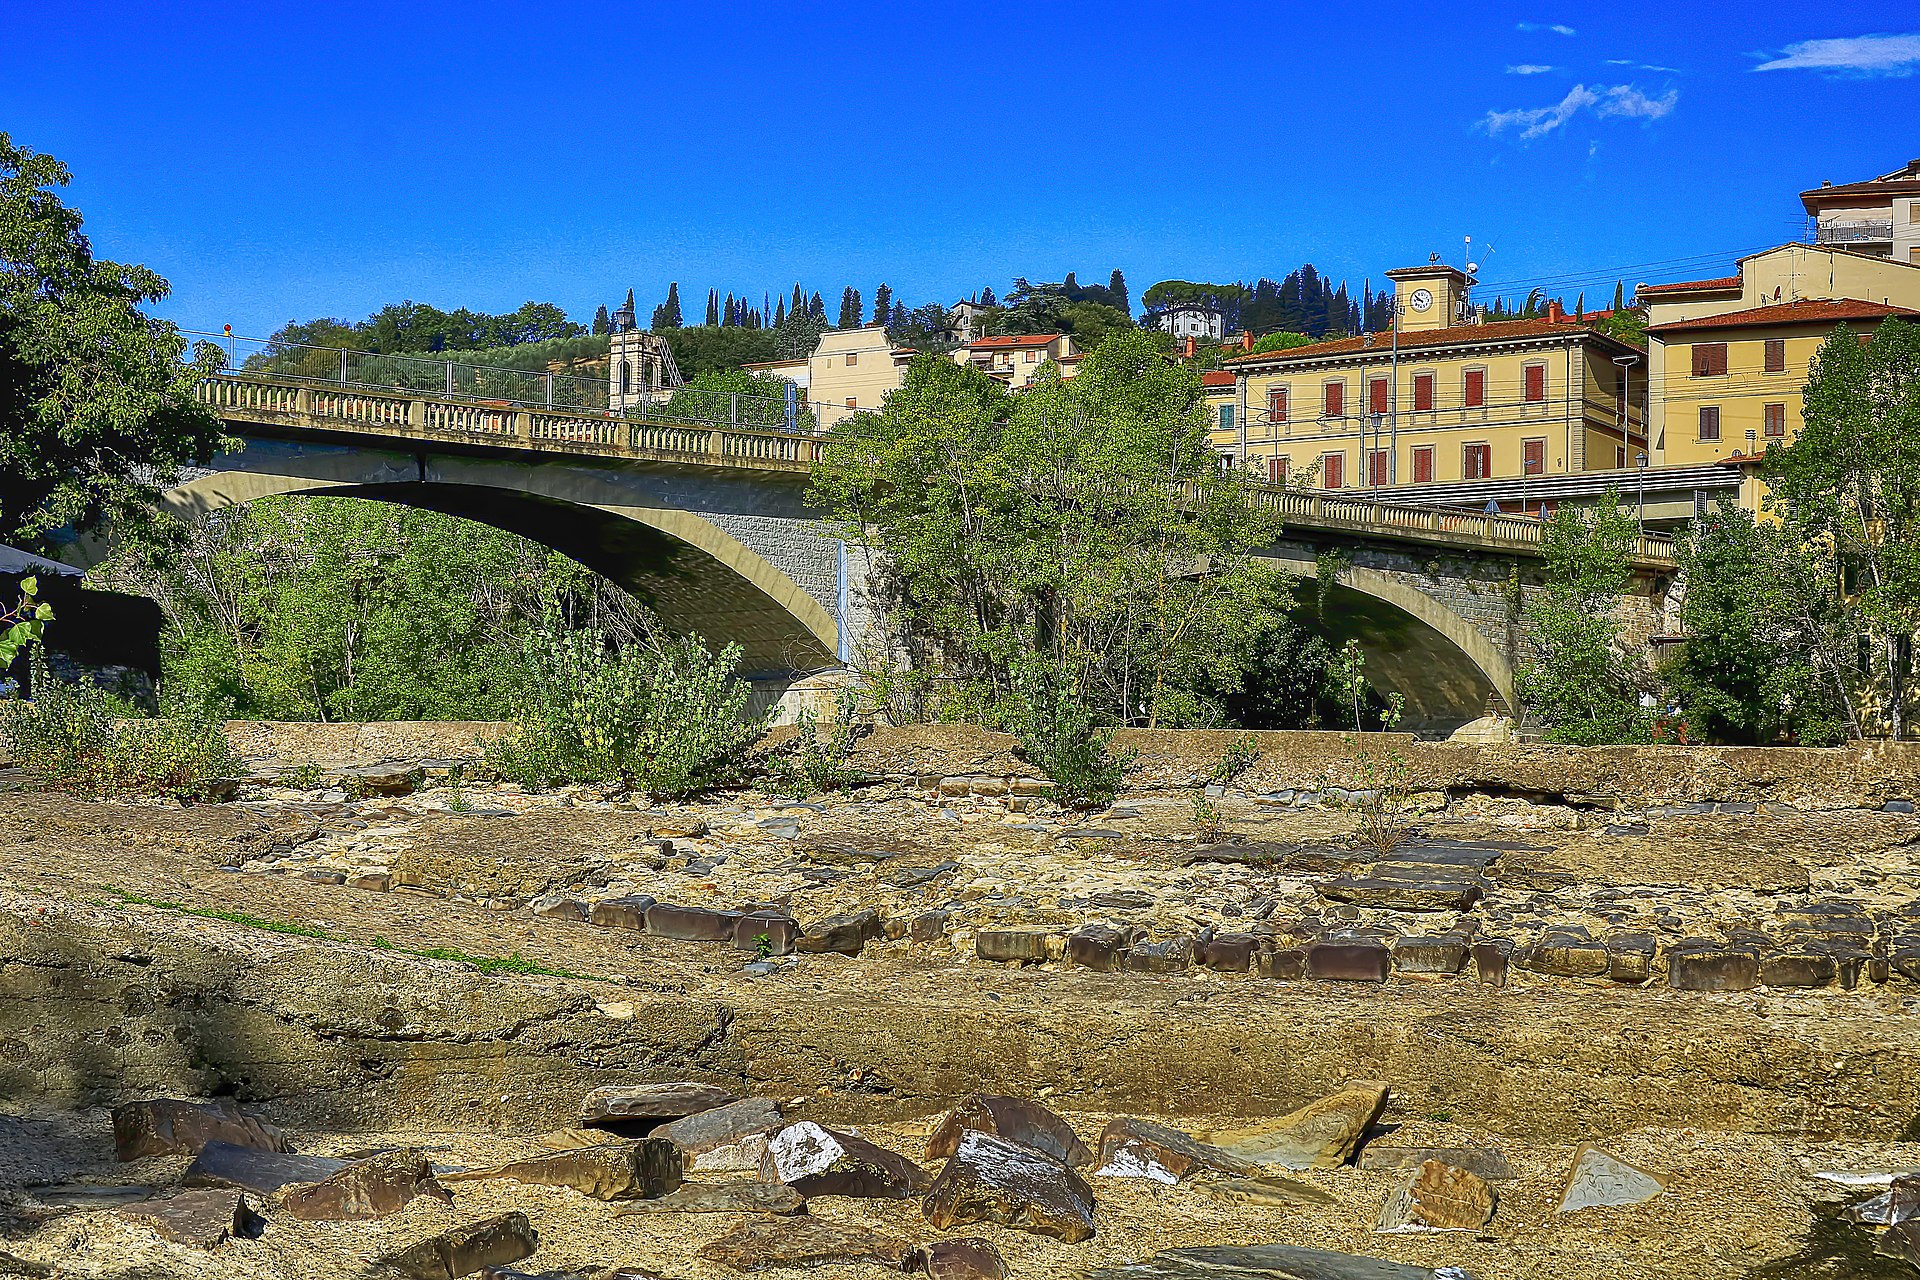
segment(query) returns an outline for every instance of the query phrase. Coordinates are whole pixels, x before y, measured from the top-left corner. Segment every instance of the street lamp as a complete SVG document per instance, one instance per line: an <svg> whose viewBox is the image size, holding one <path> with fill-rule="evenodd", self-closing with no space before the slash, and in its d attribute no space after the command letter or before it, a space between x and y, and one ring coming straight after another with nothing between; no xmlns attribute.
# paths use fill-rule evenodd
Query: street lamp
<svg viewBox="0 0 1920 1280"><path fill-rule="evenodd" d="M1645 472L1649 462L1648 454L1643 449L1636 454L1637 480L1637 502L1641 537L1645 536L1644 491L1644 484Z"/></svg>

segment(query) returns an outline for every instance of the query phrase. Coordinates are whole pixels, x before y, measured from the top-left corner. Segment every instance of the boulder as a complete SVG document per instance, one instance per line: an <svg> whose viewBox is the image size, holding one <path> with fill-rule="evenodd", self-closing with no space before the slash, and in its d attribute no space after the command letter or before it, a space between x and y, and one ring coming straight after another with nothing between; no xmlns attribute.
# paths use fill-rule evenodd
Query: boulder
<svg viewBox="0 0 1920 1280"><path fill-rule="evenodd" d="M738 950L757 953L764 951L768 956L785 956L793 953L801 935L800 927L796 921L782 913L756 912L743 916L734 923L731 945Z"/></svg>
<svg viewBox="0 0 1920 1280"><path fill-rule="evenodd" d="M961 1238L935 1241L912 1251L904 1260L903 1269L912 1272L923 1272L933 1280L1009 1280L1009 1274L1005 1261L991 1242L977 1238Z"/></svg>
<svg viewBox="0 0 1920 1280"><path fill-rule="evenodd" d="M1043 930L990 929L980 931L975 938L976 955L980 960L1024 964L1045 963L1050 957L1050 947L1057 945L1058 934Z"/></svg>
<svg viewBox="0 0 1920 1280"><path fill-rule="evenodd" d="M1250 1246L1213 1246L1167 1250L1139 1263L1086 1271L1082 1280L1473 1280L1464 1270L1448 1267L1439 1272L1378 1259L1290 1245L1271 1244Z"/></svg>
<svg viewBox="0 0 1920 1280"><path fill-rule="evenodd" d="M378 1263L412 1280L456 1280L484 1268L501 1266L521 1260L536 1252L538 1239L525 1213L514 1211L446 1231L381 1257Z"/></svg>
<svg viewBox="0 0 1920 1280"><path fill-rule="evenodd" d="M797 1268L874 1263L898 1270L913 1248L908 1242L864 1230L836 1225L805 1216L785 1218L756 1218L700 1248L696 1256L743 1273L774 1268Z"/></svg>
<svg viewBox="0 0 1920 1280"><path fill-rule="evenodd" d="M437 1182L429 1158L417 1150L385 1152L354 1162L318 1182L287 1186L279 1198L279 1209L292 1218L307 1221L350 1221L380 1218L399 1212L420 1195L451 1203L452 1196Z"/></svg>
<svg viewBox="0 0 1920 1280"><path fill-rule="evenodd" d="M1101 972L1115 972L1123 966L1126 953L1133 936L1132 931L1105 924L1085 925L1069 936L1066 942L1065 958L1069 964Z"/></svg>
<svg viewBox="0 0 1920 1280"><path fill-rule="evenodd" d="M1196 948L1195 957L1198 964L1212 971L1227 973L1249 973L1260 941L1252 935L1235 933L1221 933L1210 938Z"/></svg>
<svg viewBox="0 0 1920 1280"><path fill-rule="evenodd" d="M1391 946L1393 967L1397 972L1453 975L1458 974L1465 965L1468 949L1468 939L1459 933L1422 937L1401 937Z"/></svg>
<svg viewBox="0 0 1920 1280"><path fill-rule="evenodd" d="M567 1187L599 1200L647 1199L666 1194L682 1184L683 1159L679 1148L665 1138L652 1137L629 1141L619 1141L506 1163L492 1168L441 1175L444 1182L505 1179L541 1185Z"/></svg>
<svg viewBox="0 0 1920 1280"><path fill-rule="evenodd" d="M1294 946L1256 953L1256 969L1260 977L1284 980L1297 980L1303 978L1306 972L1306 951Z"/></svg>
<svg viewBox="0 0 1920 1280"><path fill-rule="evenodd" d="M646 1132L662 1123L680 1119L739 1101L739 1096L722 1087L694 1082L674 1082L665 1084L603 1087L591 1091L582 1102L582 1122L586 1127L631 1129Z"/></svg>
<svg viewBox="0 0 1920 1280"><path fill-rule="evenodd" d="M832 953L859 955L867 942L881 937L884 931L882 923L876 912L869 908L854 913L830 916L807 926L804 935L796 941L796 950L803 953L819 954Z"/></svg>
<svg viewBox="0 0 1920 1280"><path fill-rule="evenodd" d="M646 895L631 895L597 902L590 908L587 918L591 924L602 927L619 928L635 931L646 931L646 912L656 904L656 899Z"/></svg>
<svg viewBox="0 0 1920 1280"><path fill-rule="evenodd" d="M685 1183L676 1190L656 1199L638 1201L616 1211L621 1215L667 1212L710 1212L755 1213L773 1216L789 1216L805 1212L806 1199L790 1187L756 1181L739 1181L717 1184Z"/></svg>
<svg viewBox="0 0 1920 1280"><path fill-rule="evenodd" d="M212 1141L263 1151L285 1153L293 1150L282 1132L272 1125L242 1113L236 1105L224 1099L202 1103L169 1099L155 1099L114 1107L111 1113L117 1159L124 1162L155 1155L196 1154Z"/></svg>
<svg viewBox="0 0 1920 1280"><path fill-rule="evenodd" d="M1722 946L1705 940L1689 940L1675 945L1669 953L1669 985L1676 990L1712 992L1733 992L1750 990L1759 984L1759 962L1757 953L1750 948Z"/></svg>
<svg viewBox="0 0 1920 1280"><path fill-rule="evenodd" d="M1477 1230L1491 1220L1496 1204L1494 1193L1486 1182L1474 1174L1436 1160L1428 1160L1419 1165L1407 1182L1386 1200L1379 1221L1379 1229L1391 1231L1411 1227L1468 1230Z"/></svg>
<svg viewBox="0 0 1920 1280"><path fill-rule="evenodd" d="M1184 974L1192 967L1194 952L1193 938L1180 936L1157 942L1136 941L1124 957L1124 968L1131 972L1165 975Z"/></svg>
<svg viewBox="0 0 1920 1280"><path fill-rule="evenodd" d="M1597 1147L1585 1144L1576 1151L1557 1211L1564 1213L1592 1207L1613 1207L1643 1203L1658 1194L1665 1186L1659 1177Z"/></svg>
<svg viewBox="0 0 1920 1280"><path fill-rule="evenodd" d="M1558 977L1598 977L1608 973L1612 961L1606 946L1587 935L1584 931L1549 930L1539 941L1522 953L1521 965L1532 971Z"/></svg>
<svg viewBox="0 0 1920 1280"><path fill-rule="evenodd" d="M760 1163L759 1176L763 1181L787 1185L804 1196L838 1195L882 1199L908 1199L926 1192L931 1179L913 1160L854 1135L828 1130L813 1122L803 1121L780 1130L769 1140L767 1152Z"/></svg>
<svg viewBox="0 0 1920 1280"><path fill-rule="evenodd" d="M531 912L539 917L570 922L583 922L589 919L590 908L582 900L565 894L551 893L537 897L529 904Z"/></svg>
<svg viewBox="0 0 1920 1280"><path fill-rule="evenodd" d="M940 1124L929 1139L926 1154L928 1160L949 1159L957 1150L964 1132L970 1130L995 1136L1042 1153L1070 1167L1084 1167L1092 1162L1092 1153L1062 1118L1036 1102L1004 1096L975 1094L961 1101Z"/></svg>
<svg viewBox="0 0 1920 1280"><path fill-rule="evenodd" d="M1758 965L1757 976L1760 984L1773 988L1815 988L1835 985L1839 977L1839 967L1833 955L1809 947L1765 956Z"/></svg>
<svg viewBox="0 0 1920 1280"><path fill-rule="evenodd" d="M1920 1221L1906 1221L1890 1227L1874 1241L1874 1251L1876 1255L1890 1257L1920 1267Z"/></svg>
<svg viewBox="0 0 1920 1280"><path fill-rule="evenodd" d="M1613 981L1625 984L1640 985L1649 982L1653 978L1657 944L1651 935L1638 933L1611 934L1606 940L1609 957L1608 977Z"/></svg>
<svg viewBox="0 0 1920 1280"><path fill-rule="evenodd" d="M976 1223L994 1223L1075 1244L1094 1235L1094 1195L1084 1180L1064 1164L1034 1150L988 1134L968 1130L961 1133L958 1146L921 1204L928 1222L942 1231Z"/></svg>
<svg viewBox="0 0 1920 1280"><path fill-rule="evenodd" d="M1513 941L1506 939L1486 939L1472 944L1470 948L1477 980L1484 985L1503 986L1507 984L1510 960L1514 947Z"/></svg>
<svg viewBox="0 0 1920 1280"><path fill-rule="evenodd" d="M258 1234L262 1222L248 1206L242 1193L238 1189L190 1189L169 1197L143 1201L124 1206L115 1211L123 1219L150 1228L169 1241L192 1248L211 1250L230 1238L248 1238Z"/></svg>
<svg viewBox="0 0 1920 1280"><path fill-rule="evenodd" d="M1368 1129L1379 1119L1388 1099L1388 1088L1380 1082L1358 1082L1273 1121L1207 1134L1205 1140L1247 1163L1293 1169L1338 1167L1349 1162Z"/></svg>
<svg viewBox="0 0 1920 1280"><path fill-rule="evenodd" d="M645 910L645 929L649 935L671 940L695 942L732 942L735 927L741 916L736 912L661 903L656 903Z"/></svg>
<svg viewBox="0 0 1920 1280"><path fill-rule="evenodd" d="M1920 1217L1920 1176L1895 1176L1888 1191L1847 1209L1842 1216L1850 1221L1867 1225L1892 1226Z"/></svg>
<svg viewBox="0 0 1920 1280"><path fill-rule="evenodd" d="M1306 975L1312 979L1381 982L1388 977L1391 967L1390 953L1384 943L1369 938L1314 943L1306 949Z"/></svg>
<svg viewBox="0 0 1920 1280"><path fill-rule="evenodd" d="M703 1172L746 1172L757 1171L771 1135L786 1125L777 1104L768 1098L750 1098L677 1120L655 1129L652 1136L667 1139L680 1149L688 1169Z"/></svg>
<svg viewBox="0 0 1920 1280"><path fill-rule="evenodd" d="M347 1165L347 1161L266 1151L214 1140L204 1146L182 1175L182 1185L190 1187L228 1187L266 1196L291 1183L315 1182L327 1178Z"/></svg>
<svg viewBox="0 0 1920 1280"><path fill-rule="evenodd" d="M1142 1177L1172 1185L1192 1175L1208 1172L1237 1176L1256 1175L1257 1169L1250 1162L1174 1129L1145 1120L1122 1118L1110 1122L1101 1135L1096 1176Z"/></svg>
<svg viewBox="0 0 1920 1280"><path fill-rule="evenodd" d="M944 938L949 915L946 911L933 910L920 913L913 918L908 927L906 936L914 942L925 944L937 942Z"/></svg>

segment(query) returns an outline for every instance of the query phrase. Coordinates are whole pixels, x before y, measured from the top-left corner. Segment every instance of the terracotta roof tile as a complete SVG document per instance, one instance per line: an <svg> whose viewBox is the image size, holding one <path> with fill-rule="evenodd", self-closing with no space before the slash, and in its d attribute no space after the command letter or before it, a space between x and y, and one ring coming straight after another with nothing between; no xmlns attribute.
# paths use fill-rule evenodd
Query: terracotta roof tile
<svg viewBox="0 0 1920 1280"><path fill-rule="evenodd" d="M1636 292L1641 295L1677 292L1708 291L1722 291L1741 288L1742 278L1737 276L1692 281L1668 283L1653 285L1639 285Z"/></svg>
<svg viewBox="0 0 1920 1280"><path fill-rule="evenodd" d="M1045 335L1016 335L992 336L979 338L969 345L971 349L988 348L1015 348L1033 346L1044 346L1055 342L1066 336L1061 334L1047 334Z"/></svg>
<svg viewBox="0 0 1920 1280"><path fill-rule="evenodd" d="M1704 329L1783 325L1885 318L1889 316L1914 316L1920 313L1910 309L1858 300L1807 300L1777 304L1662 324L1649 329L1649 333L1665 333Z"/></svg>
<svg viewBox="0 0 1920 1280"><path fill-rule="evenodd" d="M1470 345L1536 337L1562 337L1585 335L1605 341L1618 342L1589 327L1568 319L1556 320L1545 316L1535 318L1454 326L1439 329L1402 331L1397 344L1402 351L1438 346ZM1279 351L1239 356L1226 361L1229 366L1308 360L1364 352L1386 355L1394 348L1391 334L1383 333L1365 337L1342 338Z"/></svg>
<svg viewBox="0 0 1920 1280"><path fill-rule="evenodd" d="M1202 382L1204 387L1231 387L1237 384L1237 375L1231 371L1224 370L1203 371Z"/></svg>

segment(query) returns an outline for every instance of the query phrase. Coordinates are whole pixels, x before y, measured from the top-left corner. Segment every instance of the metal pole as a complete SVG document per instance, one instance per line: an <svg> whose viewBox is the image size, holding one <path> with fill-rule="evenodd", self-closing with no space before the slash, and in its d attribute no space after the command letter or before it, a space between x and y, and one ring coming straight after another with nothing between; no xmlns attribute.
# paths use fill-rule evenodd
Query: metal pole
<svg viewBox="0 0 1920 1280"><path fill-rule="evenodd" d="M454 395L455 379L453 362L450 360L445 363L446 393L450 396Z"/></svg>
<svg viewBox="0 0 1920 1280"><path fill-rule="evenodd" d="M347 381L347 361L348 353L344 349L339 352L340 358L339 365L340 369L339 380L343 388Z"/></svg>
<svg viewBox="0 0 1920 1280"><path fill-rule="evenodd" d="M547 408L552 408L554 403L553 394L554 383L552 373L548 372L544 377L545 389L545 400Z"/></svg>

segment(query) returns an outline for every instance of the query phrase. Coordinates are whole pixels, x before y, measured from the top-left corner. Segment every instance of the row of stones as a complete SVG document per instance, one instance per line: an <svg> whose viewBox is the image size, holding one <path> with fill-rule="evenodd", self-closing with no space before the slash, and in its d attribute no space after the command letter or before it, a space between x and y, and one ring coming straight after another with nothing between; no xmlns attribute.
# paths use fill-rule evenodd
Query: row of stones
<svg viewBox="0 0 1920 1280"><path fill-rule="evenodd" d="M1564 978L1599 978L1636 987L1664 981L1675 990L1729 992L1761 988L1857 988L1863 979L1884 984L1894 975L1920 982L1920 939L1892 949L1845 932L1812 929L1783 945L1763 935L1737 932L1728 939L1686 938L1664 945L1647 934L1619 934L1596 940L1578 927L1547 931L1537 942L1521 947L1508 938L1481 938L1465 932L1393 937L1358 931L1310 940L1252 933L1206 933L1155 940L1136 927L1089 923L1070 933L1037 929L991 929L975 934L975 955L983 961L1026 965L1056 961L1100 972L1179 974L1198 968L1229 974L1255 973L1264 978L1383 982L1393 974L1460 975L1470 966L1480 983L1505 986L1513 969Z"/></svg>

